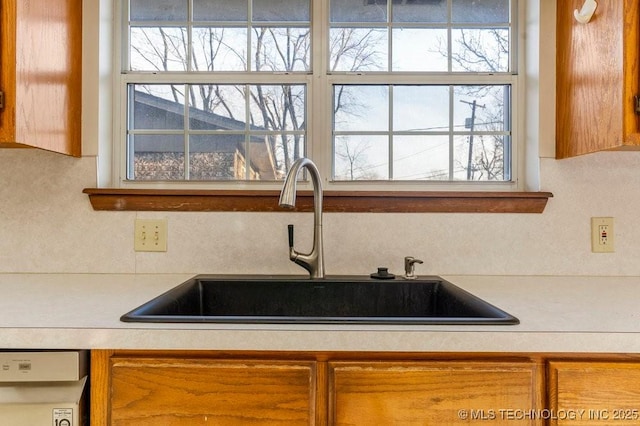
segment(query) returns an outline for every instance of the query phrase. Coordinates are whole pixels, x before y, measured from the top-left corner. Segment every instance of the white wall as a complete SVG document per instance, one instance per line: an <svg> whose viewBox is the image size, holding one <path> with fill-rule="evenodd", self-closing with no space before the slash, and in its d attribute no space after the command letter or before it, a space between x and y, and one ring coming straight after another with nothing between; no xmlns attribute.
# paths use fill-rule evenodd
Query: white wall
<svg viewBox="0 0 640 426"><path fill-rule="evenodd" d="M324 214L326 265L328 274L364 274L386 265L394 272L402 272L404 255L413 255L426 261L418 269L419 274L640 275L640 152L604 152L566 160L541 159L541 190L555 193L543 214ZM0 272L195 273L301 273L305 271L288 261L286 223L297 224L297 246L303 250L310 246L312 214L283 213L94 212L82 188L96 186L96 164L94 156L76 159L37 150L5 149L0 152ZM135 217L149 218L167 217L169 225L169 247L167 253L137 253L133 251L133 226ZM615 216L616 253L594 255L590 250L590 220L592 216Z"/></svg>

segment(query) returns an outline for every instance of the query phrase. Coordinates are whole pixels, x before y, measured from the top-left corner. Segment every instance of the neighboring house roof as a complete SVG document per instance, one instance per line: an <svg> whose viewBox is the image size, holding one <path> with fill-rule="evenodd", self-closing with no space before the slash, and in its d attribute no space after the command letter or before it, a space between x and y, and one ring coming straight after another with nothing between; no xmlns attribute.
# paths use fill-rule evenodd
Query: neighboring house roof
<svg viewBox="0 0 640 426"><path fill-rule="evenodd" d="M134 110L135 128L140 129L158 129L159 117L164 117L162 130L184 129L184 104L169 100L136 90L134 98ZM191 153L224 152L238 152L247 157L245 150L246 146L244 134L223 134L216 135L215 140L209 135L194 134L190 136L189 149ZM249 153L251 168L260 174L261 178L265 180L272 180L276 178L275 158L266 136L252 136L250 140ZM189 111L190 126L191 130L235 130L244 131L246 126L245 122L237 120L191 107ZM181 135L162 134L147 136L136 136L135 152L183 152L183 143L176 144L178 138L182 140ZM252 130L264 130L263 128L252 126Z"/></svg>

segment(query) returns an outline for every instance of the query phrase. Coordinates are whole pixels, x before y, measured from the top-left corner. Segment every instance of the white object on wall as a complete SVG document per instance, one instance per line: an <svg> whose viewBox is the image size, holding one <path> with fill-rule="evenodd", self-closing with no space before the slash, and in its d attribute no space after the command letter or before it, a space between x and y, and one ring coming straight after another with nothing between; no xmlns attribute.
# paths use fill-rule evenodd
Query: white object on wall
<svg viewBox="0 0 640 426"><path fill-rule="evenodd" d="M579 12L576 8L574 11L574 17L579 23L586 24L590 21L597 7L597 2L594 0L586 0Z"/></svg>

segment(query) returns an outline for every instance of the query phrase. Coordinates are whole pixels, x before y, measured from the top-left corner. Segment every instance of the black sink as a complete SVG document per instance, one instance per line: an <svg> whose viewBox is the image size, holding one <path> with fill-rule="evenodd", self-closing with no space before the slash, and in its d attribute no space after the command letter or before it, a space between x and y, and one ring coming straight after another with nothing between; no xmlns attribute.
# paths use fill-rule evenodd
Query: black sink
<svg viewBox="0 0 640 426"><path fill-rule="evenodd" d="M415 280L379 280L358 276L333 277L317 280L287 277L198 275L122 316L121 320L127 322L186 323L338 323L397 324L519 324L518 319L440 277L425 277Z"/></svg>

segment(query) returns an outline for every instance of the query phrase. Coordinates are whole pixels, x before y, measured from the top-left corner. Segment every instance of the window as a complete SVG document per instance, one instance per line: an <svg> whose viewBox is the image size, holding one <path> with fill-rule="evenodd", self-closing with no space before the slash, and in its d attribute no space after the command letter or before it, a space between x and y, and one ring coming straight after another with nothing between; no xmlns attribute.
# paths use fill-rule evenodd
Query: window
<svg viewBox="0 0 640 426"><path fill-rule="evenodd" d="M231 183L245 187L270 184L277 188L294 160L304 155L314 160L330 186L348 189L404 189L445 188L516 189L518 184L518 77L517 1L503 0L271 0L122 0L123 41L119 77L118 128L123 142L116 149L122 186L169 185L225 187Z"/></svg>

